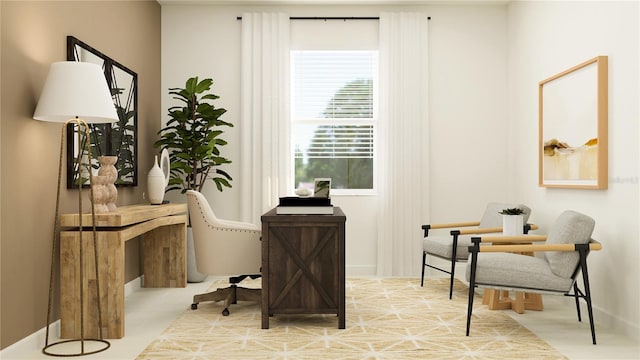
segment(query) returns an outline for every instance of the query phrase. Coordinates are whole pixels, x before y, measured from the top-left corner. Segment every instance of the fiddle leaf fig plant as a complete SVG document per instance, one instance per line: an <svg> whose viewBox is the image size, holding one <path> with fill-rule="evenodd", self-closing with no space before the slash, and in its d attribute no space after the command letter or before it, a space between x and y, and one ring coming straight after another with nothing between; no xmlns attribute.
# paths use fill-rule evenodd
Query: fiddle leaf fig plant
<svg viewBox="0 0 640 360"><path fill-rule="evenodd" d="M158 132L160 139L154 143L154 147L160 147L169 151L171 164L169 185L166 191L179 190L184 193L188 190L194 190L201 191L208 180L213 181L220 192L226 187L231 188L232 177L220 167L225 164L230 164L231 160L221 156L220 148L228 143L220 137L223 133L222 126L232 127L234 125L219 118L228 110L221 108L217 108L210 101L220 98L212 92L213 79L209 78L199 81L198 77L191 77L186 82L184 88L169 88L169 94L173 95L173 99L177 100L182 103L168 108L170 118L165 127Z"/></svg>
<svg viewBox="0 0 640 360"><path fill-rule="evenodd" d="M499 214L506 215L521 215L525 212L522 209L518 208L506 208L499 212Z"/></svg>

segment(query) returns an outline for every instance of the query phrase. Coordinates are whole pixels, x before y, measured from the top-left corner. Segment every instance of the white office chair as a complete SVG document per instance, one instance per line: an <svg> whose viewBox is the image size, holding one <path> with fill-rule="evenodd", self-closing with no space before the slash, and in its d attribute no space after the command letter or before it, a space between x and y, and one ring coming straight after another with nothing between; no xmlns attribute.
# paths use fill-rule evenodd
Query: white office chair
<svg viewBox="0 0 640 360"><path fill-rule="evenodd" d="M220 288L212 292L194 296L191 307L194 311L200 301L224 301L223 316L229 316L228 306L239 301L261 301L261 290L238 287L237 284L248 277L254 279L260 277L261 267L261 232L260 227L247 223L218 219L204 196L199 192L188 189L187 193L189 216L193 234L197 270L205 275L230 276L229 281L231 285L226 288Z"/></svg>

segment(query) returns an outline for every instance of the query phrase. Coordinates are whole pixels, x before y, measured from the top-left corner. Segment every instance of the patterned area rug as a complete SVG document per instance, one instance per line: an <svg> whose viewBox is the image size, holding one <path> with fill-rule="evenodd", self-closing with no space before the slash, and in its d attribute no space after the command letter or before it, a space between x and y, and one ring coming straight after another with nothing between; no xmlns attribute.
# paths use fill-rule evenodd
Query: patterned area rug
<svg viewBox="0 0 640 360"><path fill-rule="evenodd" d="M187 310L139 355L138 359L382 359L567 359L562 354L501 311L491 311L476 298L470 336L465 336L468 287L456 281L453 300L448 300L448 279L425 279L425 287L420 287L419 280L414 278L348 278L346 286L346 329L337 330L337 315L274 316L270 320L270 329L262 330L260 306L256 303L242 302L232 306L228 318L221 315L222 303L200 303L197 310ZM260 287L260 279L243 281L244 287ZM211 288L225 287L225 280L214 281Z"/></svg>

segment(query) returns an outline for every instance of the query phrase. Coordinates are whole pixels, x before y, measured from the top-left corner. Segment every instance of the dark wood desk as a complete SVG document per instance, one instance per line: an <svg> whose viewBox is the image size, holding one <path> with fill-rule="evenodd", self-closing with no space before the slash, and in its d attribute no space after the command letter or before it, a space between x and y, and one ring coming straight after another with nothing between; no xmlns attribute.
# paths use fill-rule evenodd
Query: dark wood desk
<svg viewBox="0 0 640 360"><path fill-rule="evenodd" d="M345 329L345 226L346 218L340 207L334 207L334 215L277 215L275 208L262 216L262 329L269 329L269 317L278 314L337 314L339 329Z"/></svg>

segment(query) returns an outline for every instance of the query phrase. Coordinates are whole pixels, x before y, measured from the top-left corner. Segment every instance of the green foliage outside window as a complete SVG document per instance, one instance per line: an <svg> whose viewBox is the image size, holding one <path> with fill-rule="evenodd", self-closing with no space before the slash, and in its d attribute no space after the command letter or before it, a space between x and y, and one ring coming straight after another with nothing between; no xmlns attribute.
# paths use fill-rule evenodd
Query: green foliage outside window
<svg viewBox="0 0 640 360"><path fill-rule="evenodd" d="M314 178L331 177L332 189L373 189L373 125L318 125L306 154L299 148L295 148L295 185L305 182L312 182ZM358 79L348 83L334 94L321 115L325 118L363 119L373 118L372 79ZM307 158L306 165L302 158Z"/></svg>

